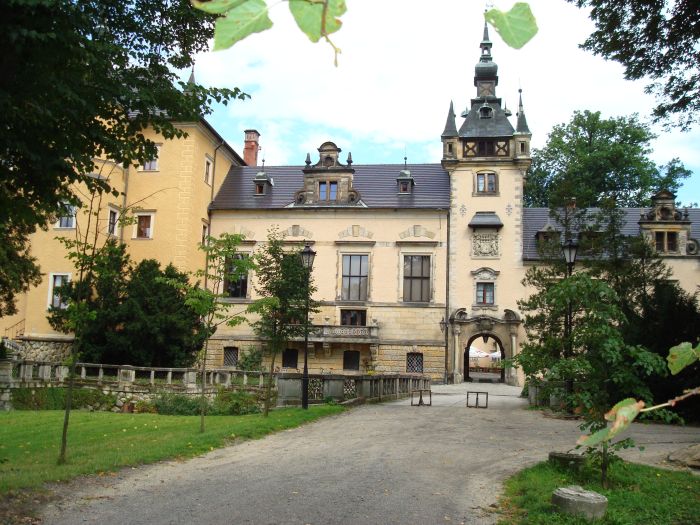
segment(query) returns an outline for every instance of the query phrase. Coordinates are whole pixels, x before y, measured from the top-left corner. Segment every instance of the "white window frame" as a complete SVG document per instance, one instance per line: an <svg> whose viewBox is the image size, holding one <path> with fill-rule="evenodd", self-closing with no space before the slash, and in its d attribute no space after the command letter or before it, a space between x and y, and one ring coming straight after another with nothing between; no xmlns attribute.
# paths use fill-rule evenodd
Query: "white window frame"
<svg viewBox="0 0 700 525"><path fill-rule="evenodd" d="M398 299L400 303L420 305L430 304L434 302L435 294L434 284L435 282L435 269L436 257L434 251L426 252L412 250L410 251L401 251L399 254L399 259L398 263L399 269L399 295ZM430 273L429 280L429 297L428 301L404 301L404 260L406 256L429 256L429 262Z"/></svg>
<svg viewBox="0 0 700 525"><path fill-rule="evenodd" d="M205 156L204 173L204 183L210 186L213 184L213 165L214 167L213 159L207 155Z"/></svg>
<svg viewBox="0 0 700 525"><path fill-rule="evenodd" d="M112 206L108 206L107 232L108 235L115 237L119 235L120 230L120 226L119 221L120 215L119 211L116 207ZM111 224L111 217L113 212L115 215L114 230L110 231Z"/></svg>
<svg viewBox="0 0 700 525"><path fill-rule="evenodd" d="M144 160L144 164L139 167L139 171L144 172L156 172L160 171L160 162L159 164L160 159L162 144L156 144L156 150L157 150L155 158L146 160ZM152 167L147 167L151 164L148 163L153 163Z"/></svg>
<svg viewBox="0 0 700 525"><path fill-rule="evenodd" d="M77 207L74 205L67 202L62 203L62 205L65 209L66 213L69 209L72 213L72 215L62 214L58 217L55 223L55 229L67 230L71 230L76 228ZM65 218L71 219L71 225L67 226L61 226L61 220Z"/></svg>
<svg viewBox="0 0 700 525"><path fill-rule="evenodd" d="M66 278L66 281L70 282L73 275L69 272L51 272L49 275L48 287L47 306L47 310L53 306L54 290L54 278L60 276ZM64 309L67 307L67 303L62 302L59 306L59 308Z"/></svg>
<svg viewBox="0 0 700 525"><path fill-rule="evenodd" d="M473 302L472 309L494 310L498 310L498 277L500 272L489 267L482 267L471 272L473 279ZM478 289L478 284L493 284L493 303L483 303L479 302Z"/></svg>
<svg viewBox="0 0 700 525"><path fill-rule="evenodd" d="M155 212L140 212L133 214L136 219L133 230L132 237L133 240L144 240L153 239L154 237ZM138 218L142 216L150 216L150 227L149 236L145 237L138 237Z"/></svg>

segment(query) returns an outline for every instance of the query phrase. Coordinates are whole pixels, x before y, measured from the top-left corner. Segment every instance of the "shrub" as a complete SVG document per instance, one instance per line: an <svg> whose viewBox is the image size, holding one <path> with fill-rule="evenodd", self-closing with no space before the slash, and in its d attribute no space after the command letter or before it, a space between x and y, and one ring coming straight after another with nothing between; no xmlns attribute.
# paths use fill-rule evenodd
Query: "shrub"
<svg viewBox="0 0 700 525"><path fill-rule="evenodd" d="M173 394L165 393L159 395L154 399L153 404L157 413L164 415L199 415L200 401L199 397L182 394Z"/></svg>
<svg viewBox="0 0 700 525"><path fill-rule="evenodd" d="M38 388L34 389L28 388L13 389L12 394L12 405L17 410L61 410L65 409L66 388L61 387L59 388ZM116 401L116 396L112 394L104 394L102 391L93 389L74 389L72 403L72 407L77 409L84 408L89 406L95 409L109 409L113 407Z"/></svg>
<svg viewBox="0 0 700 525"><path fill-rule="evenodd" d="M229 391L221 389L217 394L211 405L210 414L215 415L241 415L259 413L260 409L258 401L254 395L245 391Z"/></svg>
<svg viewBox="0 0 700 525"><path fill-rule="evenodd" d="M262 368L262 352L261 348L255 347L248 347L245 352L240 358L238 364L238 368L245 371L260 371Z"/></svg>
<svg viewBox="0 0 700 525"><path fill-rule="evenodd" d="M157 413L156 407L153 403L143 400L137 400L134 405L134 413Z"/></svg>

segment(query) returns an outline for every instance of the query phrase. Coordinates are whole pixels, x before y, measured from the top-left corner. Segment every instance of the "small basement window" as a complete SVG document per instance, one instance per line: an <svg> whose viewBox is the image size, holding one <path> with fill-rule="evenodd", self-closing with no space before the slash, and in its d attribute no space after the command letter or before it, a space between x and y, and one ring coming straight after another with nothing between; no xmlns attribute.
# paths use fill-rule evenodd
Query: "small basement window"
<svg viewBox="0 0 700 525"><path fill-rule="evenodd" d="M423 353L407 353L406 360L406 371L409 373L423 373Z"/></svg>
<svg viewBox="0 0 700 525"><path fill-rule="evenodd" d="M345 351L343 354L343 369L348 370L359 371L360 367L360 351Z"/></svg>
<svg viewBox="0 0 700 525"><path fill-rule="evenodd" d="M239 349L236 347L224 347L224 356L223 365L226 367L232 367L236 368L238 365L239 353Z"/></svg>

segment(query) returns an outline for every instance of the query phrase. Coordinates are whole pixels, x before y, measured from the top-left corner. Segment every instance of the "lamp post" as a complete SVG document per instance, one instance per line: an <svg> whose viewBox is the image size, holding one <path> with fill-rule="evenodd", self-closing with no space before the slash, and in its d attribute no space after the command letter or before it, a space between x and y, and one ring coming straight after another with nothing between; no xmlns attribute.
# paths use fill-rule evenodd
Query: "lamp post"
<svg viewBox="0 0 700 525"><path fill-rule="evenodd" d="M302 380L302 409L308 409L309 386L308 365L308 355L309 313L309 301L310 277L316 253L310 247L307 243L304 248L299 254L302 266L306 269L305 327L304 350L304 364Z"/></svg>
<svg viewBox="0 0 700 525"><path fill-rule="evenodd" d="M567 266L567 279L571 277L575 263L578 247L577 241L568 237L562 245L562 251L565 262ZM572 357L573 351L573 342L571 339L572 326L573 322L572 315L572 304L569 298L567 308L567 314L565 320L565 337L566 341L565 357L568 358ZM571 379L565 380L565 390L567 394L571 394L573 390L573 383Z"/></svg>

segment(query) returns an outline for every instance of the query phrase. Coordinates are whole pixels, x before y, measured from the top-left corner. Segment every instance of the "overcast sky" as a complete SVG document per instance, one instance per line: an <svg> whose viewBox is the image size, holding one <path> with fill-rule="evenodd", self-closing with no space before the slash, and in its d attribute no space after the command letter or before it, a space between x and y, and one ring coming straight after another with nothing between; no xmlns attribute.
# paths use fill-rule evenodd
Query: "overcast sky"
<svg viewBox="0 0 700 525"><path fill-rule="evenodd" d="M252 36L228 50L198 55L195 72L198 83L220 87L238 87L250 95L252 99L218 108L208 119L236 150L243 153L243 129L257 129L261 135L261 154L269 165L302 165L308 151L315 161L319 145L329 139L342 149L342 161L350 150L355 163L403 163L404 151L410 163L431 163L441 161L441 136L450 101L454 101L458 128L461 114L475 95L473 79L483 28L484 2L469 0L347 0L348 12L342 17L343 27L332 39L342 50L337 69L333 64L332 47L322 42L313 45L295 25L284 1L270 10L274 28ZM574 110L598 110L606 117L636 114L647 120L655 99L644 93L644 82L625 81L621 67L577 48L594 28L585 12L562 0L529 0L539 26L539 33L519 51L507 47L491 27L492 55L499 68L498 94L515 113L519 86L523 88L523 99L534 148L543 146L553 125L569 121ZM685 203L700 202L700 126L686 133L653 128L659 137L653 144L652 158L660 165L677 156L695 173L686 181L677 198ZM514 2L495 1L494 6L507 11Z"/></svg>

